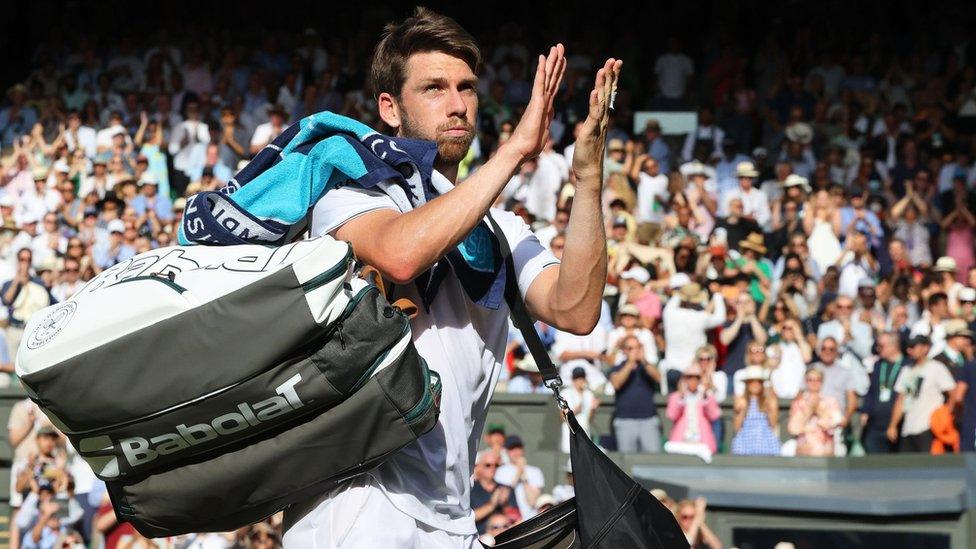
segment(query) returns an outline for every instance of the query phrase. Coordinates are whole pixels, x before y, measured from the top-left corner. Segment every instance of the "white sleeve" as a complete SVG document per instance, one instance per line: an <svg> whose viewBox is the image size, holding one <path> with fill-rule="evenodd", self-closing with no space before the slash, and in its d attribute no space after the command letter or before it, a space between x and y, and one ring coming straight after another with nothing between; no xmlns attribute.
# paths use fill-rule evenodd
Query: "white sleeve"
<svg viewBox="0 0 976 549"><path fill-rule="evenodd" d="M535 279L543 270L552 265L558 265L559 261L549 250L542 246L531 229L522 218L511 212L493 208L489 213L502 230L511 248L520 292L524 296Z"/></svg>
<svg viewBox="0 0 976 549"><path fill-rule="evenodd" d="M315 204L312 211L311 233L313 237L331 233L350 220L370 211L381 209L399 210L391 198L380 190L366 189L356 186L348 185L330 191Z"/></svg>

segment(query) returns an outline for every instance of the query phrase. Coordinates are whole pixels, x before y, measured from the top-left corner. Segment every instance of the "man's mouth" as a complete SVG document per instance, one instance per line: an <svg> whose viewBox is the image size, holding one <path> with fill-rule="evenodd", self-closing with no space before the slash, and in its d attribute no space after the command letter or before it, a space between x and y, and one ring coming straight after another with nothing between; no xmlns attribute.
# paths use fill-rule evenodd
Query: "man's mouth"
<svg viewBox="0 0 976 549"><path fill-rule="evenodd" d="M444 131L443 134L450 137L462 137L467 135L471 132L468 128L459 127L457 128L451 128Z"/></svg>

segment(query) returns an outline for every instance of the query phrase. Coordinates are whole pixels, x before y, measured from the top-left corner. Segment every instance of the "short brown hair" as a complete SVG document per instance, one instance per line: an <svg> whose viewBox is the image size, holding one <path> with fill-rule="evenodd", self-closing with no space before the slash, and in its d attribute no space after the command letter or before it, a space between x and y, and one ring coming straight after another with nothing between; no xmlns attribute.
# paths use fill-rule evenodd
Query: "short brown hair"
<svg viewBox="0 0 976 549"><path fill-rule="evenodd" d="M479 73L482 60L481 52L474 38L453 19L422 7L417 7L412 16L399 23L390 23L385 27L383 36L374 53L370 76L370 88L375 99L383 91L399 97L406 79L406 63L409 56L415 53L436 51L451 54L465 61L474 73Z"/></svg>

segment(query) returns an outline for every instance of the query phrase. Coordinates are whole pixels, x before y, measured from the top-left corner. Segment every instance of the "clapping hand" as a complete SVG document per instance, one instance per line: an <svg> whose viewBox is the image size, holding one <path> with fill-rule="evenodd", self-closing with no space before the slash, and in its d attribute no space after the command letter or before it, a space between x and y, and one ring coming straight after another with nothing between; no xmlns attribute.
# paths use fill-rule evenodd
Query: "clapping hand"
<svg viewBox="0 0 976 549"><path fill-rule="evenodd" d="M551 48L547 57L540 55L534 81L530 100L517 126L505 144L512 147L522 161L536 157L542 150L549 137L549 127L554 115L553 102L566 67L563 44L558 44Z"/></svg>
<svg viewBox="0 0 976 549"><path fill-rule="evenodd" d="M587 184L584 182L596 181L598 185L602 184L604 150L611 102L615 93L622 62L611 57L597 73L594 88L589 95L589 111L577 139L573 158L572 167L579 184Z"/></svg>

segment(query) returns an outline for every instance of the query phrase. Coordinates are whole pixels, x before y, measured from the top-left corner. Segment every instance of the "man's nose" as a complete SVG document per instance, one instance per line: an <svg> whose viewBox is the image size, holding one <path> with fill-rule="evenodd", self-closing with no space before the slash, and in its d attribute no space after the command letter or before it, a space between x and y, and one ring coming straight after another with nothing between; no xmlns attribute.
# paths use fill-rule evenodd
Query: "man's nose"
<svg viewBox="0 0 976 549"><path fill-rule="evenodd" d="M448 116L456 116L462 118L466 118L467 110L467 105L462 95L458 89L455 88L450 91L447 104L448 112L447 111Z"/></svg>

